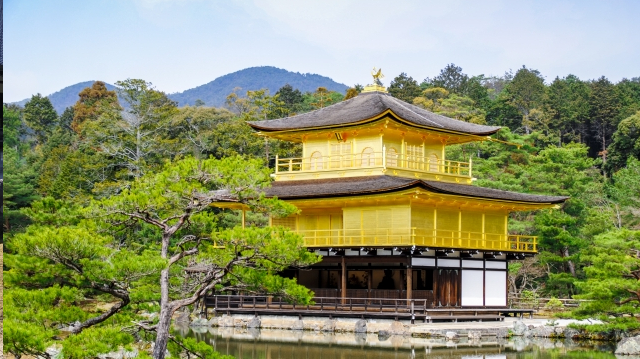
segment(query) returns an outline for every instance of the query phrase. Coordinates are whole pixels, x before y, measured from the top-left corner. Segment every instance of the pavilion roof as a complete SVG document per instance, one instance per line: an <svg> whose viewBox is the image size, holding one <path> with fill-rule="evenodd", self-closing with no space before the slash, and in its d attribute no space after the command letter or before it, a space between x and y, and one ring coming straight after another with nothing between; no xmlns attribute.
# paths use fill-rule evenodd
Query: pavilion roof
<svg viewBox="0 0 640 359"><path fill-rule="evenodd" d="M286 200L312 198L325 198L372 194L386 193L413 188L420 188L430 192L479 198L534 203L542 203L551 204L562 203L570 197L563 196L554 196L519 193L470 185L388 176L365 176L363 177L351 177L311 180L287 181L276 181L272 183L272 187L266 189L266 196L274 196Z"/></svg>
<svg viewBox="0 0 640 359"><path fill-rule="evenodd" d="M280 119L257 121L249 121L248 124L255 129L266 132L300 130L333 127L364 123L377 120L383 113L389 112L410 125L444 131L452 131L475 135L489 135L498 131L501 127L480 125L461 121L437 114L395 98L386 93L378 92L364 92L353 98L314 111Z"/></svg>

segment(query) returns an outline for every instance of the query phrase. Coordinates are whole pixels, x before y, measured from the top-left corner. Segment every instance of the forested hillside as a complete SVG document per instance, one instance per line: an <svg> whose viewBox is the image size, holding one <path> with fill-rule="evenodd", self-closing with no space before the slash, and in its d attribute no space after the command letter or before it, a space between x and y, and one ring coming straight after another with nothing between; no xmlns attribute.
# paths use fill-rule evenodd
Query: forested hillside
<svg viewBox="0 0 640 359"><path fill-rule="evenodd" d="M347 88L344 84L338 83L327 77L315 74L304 74L292 72L286 70L268 66L254 67L245 69L219 77L212 81L203 85L177 93L168 94L167 97L177 102L180 107L187 105L195 106L198 100L208 106L224 106L227 96L236 89L243 91L267 89L273 94L284 85L289 84L294 88L304 92L312 92L321 87L344 94ZM62 114L65 108L73 106L77 102L78 93L83 89L90 86L95 81L85 81L64 88L47 96L58 114ZM23 107L30 99L25 99L14 104ZM106 87L109 91L116 89L113 85L106 83ZM126 101L120 100L120 105L127 106Z"/></svg>
<svg viewBox="0 0 640 359"><path fill-rule="evenodd" d="M315 74L307 74L296 73L270 66L248 68L222 76L206 84L182 92L168 95L171 99L177 102L179 106L189 105L194 106L197 100L202 100L206 106L224 106L226 96L238 87L244 91L266 89L273 94L284 85L288 84L302 92L313 92L320 86L343 94L348 89L346 85L338 83L327 77Z"/></svg>
<svg viewBox="0 0 640 359"><path fill-rule="evenodd" d="M311 294L274 274L288 264L315 262L287 233L267 232L264 213L290 214L294 209L276 201L250 199L270 182L266 167L274 156L292 157L301 155L299 146L256 136L244 121L277 118L321 108L357 95L362 86L334 90L321 86L311 90L293 81L274 89L226 91L221 107L206 106L214 100L194 95L183 101L195 105L180 107L173 99L144 80L128 79L116 83L115 92L99 81L78 92L74 104L58 115L49 98L35 95L23 106L3 105L3 148L5 177L3 187L3 239L5 246L5 349L24 354L38 354L56 340L67 350L94 350L98 354L161 330L145 314L158 311L161 289L177 308L202 291L201 277L186 275L181 268L204 263L221 265L239 258L237 253L216 254L203 244L238 243L249 252L282 257L281 266L260 262L265 268L234 261L230 274L215 285L283 293L298 301L308 302ZM405 73L394 78L387 89L392 96L444 115L465 121L503 126L494 140L448 147L447 159L467 161L471 156L477 185L529 193L572 196L560 209L512 214L510 231L539 236L539 255L510 263L510 295L570 297L592 299L572 315L600 317L615 327L638 327L638 322L628 314L637 314L640 303L640 111L640 78L636 77L613 83L606 78L580 79L573 75L547 80L538 71L525 67L498 77L470 76L452 63L435 76L419 82ZM255 210L246 220L255 226L249 234L232 229L241 221L238 212L213 209L207 205L230 189ZM169 341L173 354L195 344L187 339L179 344ZM85 304L97 302L117 303L107 309ZM65 324L73 335L57 336Z"/></svg>

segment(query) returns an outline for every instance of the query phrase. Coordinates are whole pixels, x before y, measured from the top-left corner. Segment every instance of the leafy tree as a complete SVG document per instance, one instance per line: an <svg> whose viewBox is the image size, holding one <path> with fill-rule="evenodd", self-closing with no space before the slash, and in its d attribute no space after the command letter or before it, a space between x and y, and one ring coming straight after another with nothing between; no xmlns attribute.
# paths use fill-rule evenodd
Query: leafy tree
<svg viewBox="0 0 640 359"><path fill-rule="evenodd" d="M282 112L281 117L285 117L290 116L294 114L300 110L300 107L304 100L303 95L298 89L294 89L290 84L286 84L277 91L276 94L278 98L283 104L284 111Z"/></svg>
<svg viewBox="0 0 640 359"><path fill-rule="evenodd" d="M417 97L412 101L416 105L429 110L435 113L441 114L448 117L473 123L481 124L485 124L485 112L476 107L473 100L467 97L461 96L454 94L450 94L446 89L438 87L433 87L427 89L422 92L422 96Z"/></svg>
<svg viewBox="0 0 640 359"><path fill-rule="evenodd" d="M167 144L162 140L166 138L165 132L169 130L168 126L170 118L177 112L176 104L163 93L154 89L151 83L138 79L129 79L116 82L117 87L116 91L127 105L124 111L115 106L101 107L104 111L100 113L97 121L83 122L82 129L82 134L90 145L99 149L102 154L112 159L109 166L126 170L123 174L124 178L138 178L151 168L159 164L162 160L161 156L167 148Z"/></svg>
<svg viewBox="0 0 640 359"><path fill-rule="evenodd" d="M96 121L104 112L114 110L116 111L121 110L116 93L117 92L107 90L105 82L100 81L95 81L92 86L84 89L78 94L79 98L73 108L73 120L70 125L72 129L78 133L82 133L82 126L85 121Z"/></svg>
<svg viewBox="0 0 640 359"><path fill-rule="evenodd" d="M607 148L610 143L611 138L617 127L617 122L620 109L618 94L614 85L604 76L590 83L589 112L590 126L591 134L588 142L590 149L590 153L593 157L597 155L603 158L603 163L606 164L607 160Z"/></svg>
<svg viewBox="0 0 640 359"><path fill-rule="evenodd" d="M32 96L30 100L25 105L23 115L24 120L29 127L34 130L39 144L43 144L46 140L47 136L55 126L58 120L58 116L53 106L47 97L43 97L39 93Z"/></svg>
<svg viewBox="0 0 640 359"><path fill-rule="evenodd" d="M32 167L20 156L18 151L14 148L10 147L5 144L3 150L3 171L5 175L2 182L3 196L3 232L8 232L14 230L16 225L23 228L27 223L26 219L21 215L19 210L29 206L38 196L35 189L36 174Z"/></svg>
<svg viewBox="0 0 640 359"><path fill-rule="evenodd" d="M205 105L205 102L200 99L197 99L194 104L195 107L200 107Z"/></svg>
<svg viewBox="0 0 640 359"><path fill-rule="evenodd" d="M334 103L334 99L331 96L331 92L324 87L319 87L313 94L313 100L315 101L310 104L316 109L319 109L330 105Z"/></svg>
<svg viewBox="0 0 640 359"><path fill-rule="evenodd" d="M574 314L584 318L602 314L601 319L611 323L610 316L619 317L626 315L637 315L640 311L640 251L640 232L623 229L604 233L594 238L593 244L585 250L582 256L586 280L582 281L576 281L576 285L581 289L582 294L574 296L579 299L587 299ZM638 322L634 320L637 327Z"/></svg>
<svg viewBox="0 0 640 359"><path fill-rule="evenodd" d="M620 113L620 118L625 118L630 116L640 110L640 77L635 77L630 79L624 78L615 85L617 89L621 108Z"/></svg>
<svg viewBox="0 0 640 359"><path fill-rule="evenodd" d="M624 166L629 158L633 158L640 159L640 110L637 113L621 121L618 125L617 131L613 135L612 141L607 150L608 161L605 165L605 169L611 172L621 168Z"/></svg>
<svg viewBox="0 0 640 359"><path fill-rule="evenodd" d="M344 100L347 100L356 97L360 92L355 88L348 88L344 98Z"/></svg>
<svg viewBox="0 0 640 359"><path fill-rule="evenodd" d="M215 289L221 291L242 289L249 292L275 292L285 294L293 300L307 302L312 298L307 289L296 285L294 281L277 277L277 272L291 265L304 265L313 263L318 259L303 247L300 237L277 229L268 228L234 229L219 233L210 234L215 224L215 217L210 214L210 205L215 202L232 198L257 210L268 210L278 215L286 215L294 210L293 206L274 200L265 199L258 196L261 189L270 182L269 173L259 160L245 161L233 157L220 160L202 160L188 159L166 166L162 172L134 183L130 189L101 203L102 212L109 214L111 225L144 223L152 227L159 238L160 250L155 254L165 262L159 278L160 296L160 308L159 323L152 325L141 324L141 329L155 331L156 339L153 356L162 359L170 337L169 328L173 313L183 307L193 304L209 291ZM184 268L189 265L201 268L194 276L185 275ZM173 288L183 288L184 292L176 292ZM183 283L176 286L176 281Z"/></svg>
<svg viewBox="0 0 640 359"><path fill-rule="evenodd" d="M613 174L612 181L608 182L607 191L609 195L613 200L613 204L616 209L618 228L625 228L640 229L640 160L630 156L626 167Z"/></svg>
<svg viewBox="0 0 640 359"><path fill-rule="evenodd" d="M221 132L221 126L225 126L225 123L232 121L235 115L231 112L223 108L207 107L194 107L186 106L177 110L177 113L171 118L169 127L173 130L166 135L173 141L174 153L187 155L190 154L197 158L205 158L211 155L220 157L221 148L219 148L218 139L226 134ZM236 134L227 134L233 136Z"/></svg>
<svg viewBox="0 0 640 359"><path fill-rule="evenodd" d="M288 266L302 266L314 263L319 259L303 247L301 237L280 228L248 228L216 229L218 217L210 204L222 200L234 200L249 206L257 212L287 215L296 209L291 205L261 196L260 192L271 180L261 161L232 158L200 160L189 158L168 164L158 174L146 174L118 195L95 202L83 210L49 198L35 204L27 213L34 223L25 233L15 236L9 244L9 255L5 255L5 284L10 301L5 301L8 327L4 337L5 343L16 343L11 349L17 354L39 353L54 340L62 323L72 333L62 341L64 357L75 357L84 350L92 353L105 352L133 341L133 334L155 337L154 358L162 358L170 341L173 353L180 348L199 348L195 344L173 336L168 331L173 313L200 300L209 291L243 291L251 293L273 293L297 302L309 303L311 293L293 280L280 277L276 274ZM116 302L109 309L92 310L81 306L79 301L98 297ZM144 308L161 311L158 321L151 321L138 314ZM159 301L159 307L152 305L151 301ZM107 333L119 334L105 339Z"/></svg>
<svg viewBox="0 0 640 359"><path fill-rule="evenodd" d="M462 68L452 63L444 67L438 75L431 79L427 78L423 81L423 86L428 87L438 87L443 88L450 92L461 95L466 95L468 92L469 76L462 72Z"/></svg>
<svg viewBox="0 0 640 359"><path fill-rule="evenodd" d="M418 84L417 81L403 72L392 80L388 88L388 91L390 95L401 100L409 103L413 103L413 99L421 95L422 90Z"/></svg>
<svg viewBox="0 0 640 359"><path fill-rule="evenodd" d="M510 103L516 107L522 116L522 124L526 134L530 133L534 126L531 122L531 111L541 105L544 98L545 90L544 80L538 71L529 69L524 66L517 71L513 79L509 84L506 89Z"/></svg>
<svg viewBox="0 0 640 359"><path fill-rule="evenodd" d="M574 75L570 75L562 79L558 77L547 87L547 94L544 98L544 105L550 115L549 128L552 132L557 132L559 137L559 143L576 142L582 142L582 139L588 137L588 129L586 125L588 121L589 113L589 89L588 84L582 81Z"/></svg>
<svg viewBox="0 0 640 359"><path fill-rule="evenodd" d="M20 112L16 109L12 109L3 104L3 148L8 147L18 149L20 142L20 137L24 134L24 130Z"/></svg>

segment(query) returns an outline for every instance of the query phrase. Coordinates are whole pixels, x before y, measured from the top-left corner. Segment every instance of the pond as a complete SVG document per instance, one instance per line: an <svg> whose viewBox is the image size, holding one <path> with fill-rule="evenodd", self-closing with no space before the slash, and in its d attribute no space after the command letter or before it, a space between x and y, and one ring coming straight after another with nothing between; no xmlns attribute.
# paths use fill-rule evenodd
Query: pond
<svg viewBox="0 0 640 359"><path fill-rule="evenodd" d="M448 342L441 338L435 339L394 336L380 339L377 334L331 333L303 331L227 328L183 328L179 330L182 335L192 337L210 344L220 353L232 355L239 359L331 359L335 358L346 359L454 358L469 359L562 358L588 358L609 359L616 358L613 354L615 347L613 343L598 342L580 343L569 340L515 338L502 340L494 337L488 337L478 341L473 341L463 338L455 342Z"/></svg>

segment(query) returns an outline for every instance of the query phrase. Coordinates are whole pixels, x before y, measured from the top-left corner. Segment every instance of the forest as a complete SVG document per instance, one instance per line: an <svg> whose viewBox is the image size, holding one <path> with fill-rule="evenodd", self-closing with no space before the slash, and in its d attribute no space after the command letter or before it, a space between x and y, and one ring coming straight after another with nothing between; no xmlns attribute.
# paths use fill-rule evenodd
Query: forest
<svg viewBox="0 0 640 359"><path fill-rule="evenodd" d="M218 356L197 342L172 335L166 320L176 311L194 304L200 295L210 289L278 292L300 302L312 300L308 290L276 274L287 266L313 264L319 259L303 249L300 238L283 230L266 227L266 213L288 214L296 211L291 205L259 196L260 190L268 185L273 158L301 156L298 145L257 137L245 122L285 117L321 108L357 96L364 86L356 84L343 94L322 88L305 93L287 84L271 95L267 89L249 90L237 89L227 95L225 107L209 107L201 100L183 108L144 79L125 79L111 92L99 80L80 92L76 103L58 116L48 98L35 94L23 107L3 104L3 172L7 174L3 183L4 303L4 350L18 356L24 354L38 355L53 343L60 343L67 358L80 358L140 341L155 341L155 350L164 347L174 354L190 350L212 358ZM512 214L508 228L515 233L539 236L539 255L510 263L509 297L550 297L588 300L569 314L577 318L598 317L611 329L639 329L640 323L634 317L640 310L640 76L613 83L605 77L585 81L573 75L548 80L539 71L525 67L498 76L467 76L460 67L450 63L436 76L419 82L404 72L389 82L388 94L433 112L464 121L504 127L489 141L448 147L447 159L466 161L473 157L475 185L528 193L571 196L560 209ZM221 190L231 191L252 209L247 230L238 229L239 213L208 206L221 197ZM183 270L204 264L214 269L211 276Z"/></svg>

